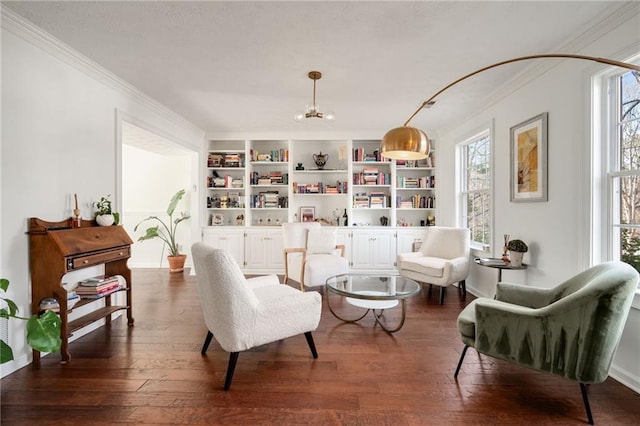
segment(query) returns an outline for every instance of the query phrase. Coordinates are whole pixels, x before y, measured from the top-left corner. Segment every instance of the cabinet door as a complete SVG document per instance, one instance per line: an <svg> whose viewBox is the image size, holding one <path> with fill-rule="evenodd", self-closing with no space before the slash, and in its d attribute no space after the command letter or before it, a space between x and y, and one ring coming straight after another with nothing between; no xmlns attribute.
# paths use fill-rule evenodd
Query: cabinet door
<svg viewBox="0 0 640 426"><path fill-rule="evenodd" d="M395 237L392 231L382 231L376 232L372 235L371 265L377 269L390 269L394 268L396 253Z"/></svg>
<svg viewBox="0 0 640 426"><path fill-rule="evenodd" d="M426 228L411 229L410 228L406 229L399 229L397 232L397 254L413 252L413 246L414 242L420 242L423 240Z"/></svg>
<svg viewBox="0 0 640 426"><path fill-rule="evenodd" d="M227 229L221 230L208 230L203 233L203 242L207 243L217 248L229 251L242 269L245 264L245 254L244 231L239 229Z"/></svg>
<svg viewBox="0 0 640 426"><path fill-rule="evenodd" d="M351 254L352 264L352 268L359 269L367 268L371 267L372 249L373 234L371 232L358 230L354 230L352 240L352 250Z"/></svg>
<svg viewBox="0 0 640 426"><path fill-rule="evenodd" d="M284 271L284 260L282 232L280 228L272 229L257 230L253 229L248 231L245 250L246 268L253 270L260 270L266 272L280 272Z"/></svg>

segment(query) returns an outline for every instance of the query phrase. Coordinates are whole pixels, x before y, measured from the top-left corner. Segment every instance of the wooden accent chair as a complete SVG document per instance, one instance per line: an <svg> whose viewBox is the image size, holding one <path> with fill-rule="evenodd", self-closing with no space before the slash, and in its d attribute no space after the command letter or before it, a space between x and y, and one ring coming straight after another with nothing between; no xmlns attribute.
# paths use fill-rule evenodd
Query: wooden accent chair
<svg viewBox="0 0 640 426"><path fill-rule="evenodd" d="M540 371L560 376L570 380L579 382L589 423L594 424L589 404L586 384L602 383L606 378L625 324L639 280L638 272L628 264L620 262L608 262L590 268L553 288L538 288L520 284L498 283L495 300L481 297L471 302L459 315L457 324L464 346L454 377L459 374L467 349L472 346L477 352Z"/></svg>
<svg viewBox="0 0 640 426"><path fill-rule="evenodd" d="M314 358L318 357L311 332L317 328L321 314L321 295L316 292L302 292L287 285L280 284L276 275L265 276L246 279L230 253L199 242L192 245L192 253L204 318L208 331L201 352L204 356L214 335L222 348L230 354L224 387L225 391L230 388L239 352L303 333Z"/></svg>
<svg viewBox="0 0 640 426"><path fill-rule="evenodd" d="M300 283L301 291L308 287L324 286L327 278L336 275L349 273L349 261L344 255L345 246L336 244L337 236L335 228L323 227L317 222L292 222L282 224L285 262L285 273L284 282L288 283L290 278Z"/></svg>

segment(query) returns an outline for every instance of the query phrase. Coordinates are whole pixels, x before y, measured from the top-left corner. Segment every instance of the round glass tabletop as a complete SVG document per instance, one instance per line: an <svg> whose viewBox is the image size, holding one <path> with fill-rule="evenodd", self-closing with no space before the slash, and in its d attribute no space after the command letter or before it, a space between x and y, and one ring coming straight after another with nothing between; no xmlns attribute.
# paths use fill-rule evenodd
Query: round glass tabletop
<svg viewBox="0 0 640 426"><path fill-rule="evenodd" d="M331 277L327 279L326 284L327 288L333 292L351 298L369 300L397 300L409 298L420 292L421 288L420 284L408 278L397 275L383 275L375 274L368 275L346 274Z"/></svg>

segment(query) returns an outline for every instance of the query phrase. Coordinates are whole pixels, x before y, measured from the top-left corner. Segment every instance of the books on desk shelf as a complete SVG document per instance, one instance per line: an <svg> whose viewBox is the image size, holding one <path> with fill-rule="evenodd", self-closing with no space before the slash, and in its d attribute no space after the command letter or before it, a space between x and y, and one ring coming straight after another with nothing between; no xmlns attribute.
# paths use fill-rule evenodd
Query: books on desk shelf
<svg viewBox="0 0 640 426"><path fill-rule="evenodd" d="M100 298L122 289L126 288L126 282L123 276L117 275L108 277L102 276L93 277L80 281L75 290L76 294L81 298Z"/></svg>
<svg viewBox="0 0 640 426"><path fill-rule="evenodd" d="M501 259L497 258L476 258L477 262L482 265L487 266L503 266L507 264L507 262L505 262Z"/></svg>

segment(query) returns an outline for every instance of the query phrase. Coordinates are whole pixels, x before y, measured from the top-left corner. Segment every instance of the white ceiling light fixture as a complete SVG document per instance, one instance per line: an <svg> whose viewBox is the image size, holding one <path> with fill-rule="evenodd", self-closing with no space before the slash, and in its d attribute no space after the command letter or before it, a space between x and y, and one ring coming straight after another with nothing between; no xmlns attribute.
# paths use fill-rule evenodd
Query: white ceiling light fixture
<svg viewBox="0 0 640 426"><path fill-rule="evenodd" d="M322 78L322 73L318 71L311 71L308 73L308 77L313 80L313 96L312 103L306 106L306 112L301 112L299 111L294 114L294 119L297 121L301 121L305 118L316 118L325 119L330 121L335 120L335 115L333 112L329 112L323 113L319 111L319 107L316 102L316 81Z"/></svg>

